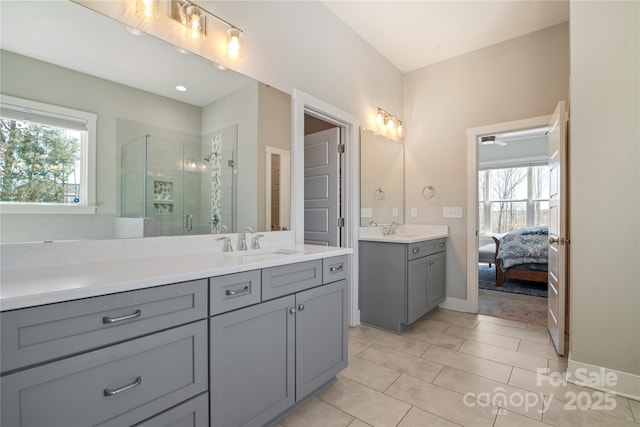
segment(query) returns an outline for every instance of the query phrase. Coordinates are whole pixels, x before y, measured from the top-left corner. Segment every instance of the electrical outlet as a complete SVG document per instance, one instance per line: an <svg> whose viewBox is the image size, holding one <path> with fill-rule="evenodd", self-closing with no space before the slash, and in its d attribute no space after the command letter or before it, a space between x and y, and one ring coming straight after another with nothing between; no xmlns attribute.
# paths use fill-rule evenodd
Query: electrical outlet
<svg viewBox="0 0 640 427"><path fill-rule="evenodd" d="M398 216L398 208L392 208L392 216L393 218L397 218Z"/></svg>
<svg viewBox="0 0 640 427"><path fill-rule="evenodd" d="M443 211L442 214L443 218L462 218L462 207L443 207Z"/></svg>
<svg viewBox="0 0 640 427"><path fill-rule="evenodd" d="M415 208L411 208L411 217L415 217L414 218L418 216L418 209L414 207Z"/></svg>

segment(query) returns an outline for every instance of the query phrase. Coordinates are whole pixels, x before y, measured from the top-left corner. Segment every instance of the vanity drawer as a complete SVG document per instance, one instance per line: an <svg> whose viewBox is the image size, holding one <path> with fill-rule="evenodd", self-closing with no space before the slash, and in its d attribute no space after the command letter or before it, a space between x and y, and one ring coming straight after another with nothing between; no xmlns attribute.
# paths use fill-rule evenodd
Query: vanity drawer
<svg viewBox="0 0 640 427"><path fill-rule="evenodd" d="M208 393L204 393L192 399L140 423L135 425L135 427L198 427L209 426L209 397Z"/></svg>
<svg viewBox="0 0 640 427"><path fill-rule="evenodd" d="M407 250L408 260L411 260L419 258L435 253L445 251L446 245L445 239L433 239L424 241L412 243L407 245Z"/></svg>
<svg viewBox="0 0 640 427"><path fill-rule="evenodd" d="M0 424L8 426L120 426L136 424L207 390L208 383L207 320L197 322L154 334L116 345L8 375L2 378L1 391L2 414Z"/></svg>
<svg viewBox="0 0 640 427"><path fill-rule="evenodd" d="M293 293L313 287L317 286L322 284L322 260L309 261L273 267L262 269L262 299L266 300Z"/></svg>
<svg viewBox="0 0 640 427"><path fill-rule="evenodd" d="M324 284L333 282L347 278L347 255L338 256L329 258L322 259L323 265L323 282Z"/></svg>
<svg viewBox="0 0 640 427"><path fill-rule="evenodd" d="M1 357L1 372L7 372L19 368L105 346L139 336L207 317L207 279L108 295L5 312L0 314L2 338Z"/></svg>
<svg viewBox="0 0 640 427"><path fill-rule="evenodd" d="M260 270L255 270L210 278L210 315L214 315L261 302L261 275Z"/></svg>

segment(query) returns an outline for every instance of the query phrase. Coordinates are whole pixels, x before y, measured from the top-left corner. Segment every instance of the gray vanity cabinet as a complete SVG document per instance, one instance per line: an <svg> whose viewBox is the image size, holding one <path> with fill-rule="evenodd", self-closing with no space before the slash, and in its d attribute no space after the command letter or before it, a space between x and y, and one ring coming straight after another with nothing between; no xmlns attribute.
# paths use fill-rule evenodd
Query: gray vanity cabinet
<svg viewBox="0 0 640 427"><path fill-rule="evenodd" d="M445 239L434 239L413 243L360 241L360 299L361 321L366 324L393 331L400 332L439 305L445 299L445 278L446 248Z"/></svg>
<svg viewBox="0 0 640 427"><path fill-rule="evenodd" d="M211 427L260 426L267 424L328 383L347 365L347 322L348 304L347 283L345 279L323 285L319 280L313 288L212 317L210 321L210 413ZM306 272L310 264L301 263L282 267L280 273L289 276L297 267ZM265 276L278 277L278 268L263 269L263 298ZM308 280L304 273L301 280Z"/></svg>

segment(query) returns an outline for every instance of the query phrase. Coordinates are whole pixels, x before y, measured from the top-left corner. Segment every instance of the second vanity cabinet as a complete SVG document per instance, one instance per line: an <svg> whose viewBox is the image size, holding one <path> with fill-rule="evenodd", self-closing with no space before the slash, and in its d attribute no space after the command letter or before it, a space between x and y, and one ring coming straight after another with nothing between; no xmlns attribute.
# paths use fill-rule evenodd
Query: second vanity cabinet
<svg viewBox="0 0 640 427"><path fill-rule="evenodd" d="M436 307L445 299L446 293L445 285L446 247L446 239L433 239L410 243L370 241L360 241L360 299L361 319L363 323L396 332L400 332Z"/></svg>
<svg viewBox="0 0 640 427"><path fill-rule="evenodd" d="M210 387L211 426L261 426L273 420L332 380L347 365L347 313L346 256L325 259L262 269L262 303L215 316L210 319L211 346L210 353L211 380ZM227 282L237 279L240 291L246 289L245 278L234 274L220 278ZM212 287L219 286L214 277Z"/></svg>

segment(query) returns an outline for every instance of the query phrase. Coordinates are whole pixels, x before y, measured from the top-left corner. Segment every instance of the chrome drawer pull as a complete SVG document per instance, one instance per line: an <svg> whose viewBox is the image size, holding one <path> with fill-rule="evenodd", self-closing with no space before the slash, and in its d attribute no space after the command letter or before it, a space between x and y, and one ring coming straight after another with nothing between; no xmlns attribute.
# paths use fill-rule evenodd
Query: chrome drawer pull
<svg viewBox="0 0 640 427"><path fill-rule="evenodd" d="M104 396L113 396L125 391L129 390L140 385L141 385L142 381L140 376L138 376L135 381L131 384L122 387L118 389L113 390L105 389L103 390Z"/></svg>
<svg viewBox="0 0 640 427"><path fill-rule="evenodd" d="M239 290L226 290L225 293L226 296L232 296L249 292L250 289L249 286L245 286L245 287Z"/></svg>
<svg viewBox="0 0 640 427"><path fill-rule="evenodd" d="M419 252L421 250L418 248L414 248L412 251L414 254Z"/></svg>
<svg viewBox="0 0 640 427"><path fill-rule="evenodd" d="M128 320L142 316L141 315L141 310L137 309L134 313L129 315L118 317L111 318L106 316L103 317L103 323L106 324L110 324L123 321Z"/></svg>
<svg viewBox="0 0 640 427"><path fill-rule="evenodd" d="M330 267L329 270L331 272L335 272L344 270L343 269L343 265L341 264L337 267Z"/></svg>

